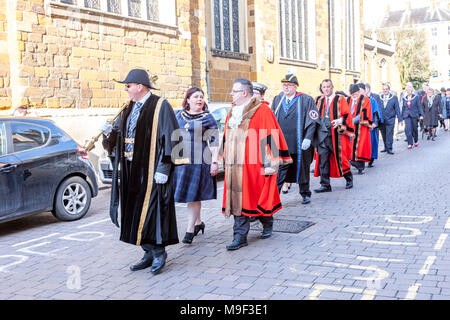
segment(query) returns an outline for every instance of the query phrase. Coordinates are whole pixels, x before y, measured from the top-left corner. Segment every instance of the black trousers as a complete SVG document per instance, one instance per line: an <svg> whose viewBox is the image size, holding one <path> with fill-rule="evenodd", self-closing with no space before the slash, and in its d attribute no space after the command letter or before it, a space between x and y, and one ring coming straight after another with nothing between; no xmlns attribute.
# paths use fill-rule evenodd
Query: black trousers
<svg viewBox="0 0 450 320"><path fill-rule="evenodd" d="M145 251L144 258L155 257L157 257L163 255L165 251L165 246L156 245L150 244L144 244L140 247Z"/></svg>
<svg viewBox="0 0 450 320"><path fill-rule="evenodd" d="M409 145L413 145L413 143L417 143L418 141L418 118L416 117L409 117L404 119L405 121L405 134L407 138L408 144Z"/></svg>
<svg viewBox="0 0 450 320"><path fill-rule="evenodd" d="M299 181L299 192L302 197L308 196L309 197L311 196L310 185L310 168L314 155L314 149L312 146L306 150L301 150L301 159ZM278 191L280 192L284 182L296 183L297 168L297 164L298 154L290 154L291 157L294 163L287 165L281 165L279 168L277 178Z"/></svg>
<svg viewBox="0 0 450 320"><path fill-rule="evenodd" d="M330 187L330 164L329 159L333 152L332 139L330 135L318 146L319 161L320 179L320 184L325 187ZM344 174L344 177L348 183L353 181L353 176L351 172L347 172L349 173Z"/></svg>
<svg viewBox="0 0 450 320"><path fill-rule="evenodd" d="M246 240L247 238L248 233L250 229L250 218L251 217L242 215L240 216L234 216L234 223L233 227L234 239L237 239L241 241ZM273 225L273 216L258 216L257 219L259 219L262 224L264 229L272 229Z"/></svg>
<svg viewBox="0 0 450 320"><path fill-rule="evenodd" d="M388 124L382 123L384 124L380 124L380 129L382 136L384 144L384 149L388 151L392 152L393 140L394 131L395 123L393 124Z"/></svg>

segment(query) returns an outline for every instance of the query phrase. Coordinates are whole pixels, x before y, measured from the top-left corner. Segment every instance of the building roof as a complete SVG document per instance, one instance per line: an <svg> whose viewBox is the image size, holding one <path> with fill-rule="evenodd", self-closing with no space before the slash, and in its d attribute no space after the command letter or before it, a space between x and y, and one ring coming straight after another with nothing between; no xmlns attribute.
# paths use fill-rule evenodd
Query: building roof
<svg viewBox="0 0 450 320"><path fill-rule="evenodd" d="M431 23L445 21L450 21L450 11L444 8L438 7L426 7L422 8L416 8L397 11L391 11L386 14L383 19L381 23L380 28L384 28L397 27L407 25L413 25Z"/></svg>

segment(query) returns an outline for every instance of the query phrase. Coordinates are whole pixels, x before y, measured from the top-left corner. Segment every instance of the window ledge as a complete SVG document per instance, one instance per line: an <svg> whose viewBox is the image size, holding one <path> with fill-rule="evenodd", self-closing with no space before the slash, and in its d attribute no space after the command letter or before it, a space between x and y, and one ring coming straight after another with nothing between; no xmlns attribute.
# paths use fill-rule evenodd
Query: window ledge
<svg viewBox="0 0 450 320"><path fill-rule="evenodd" d="M47 9L47 14L50 16L57 16L74 20L85 21L115 26L128 29L142 30L153 33L158 33L176 37L178 33L178 27L157 22L122 15L90 8L85 8L73 5L63 3L49 2Z"/></svg>
<svg viewBox="0 0 450 320"><path fill-rule="evenodd" d="M332 73L336 73L340 74L342 73L342 69L338 68L330 67L330 70L328 70Z"/></svg>
<svg viewBox="0 0 450 320"><path fill-rule="evenodd" d="M279 59L279 63L282 64L286 64L304 67L315 69L319 68L318 67L318 65L316 63L307 61L291 59L287 58L280 57Z"/></svg>
<svg viewBox="0 0 450 320"><path fill-rule="evenodd" d="M350 70L345 70L345 75L347 75L360 76L361 74L361 72L360 71Z"/></svg>
<svg viewBox="0 0 450 320"><path fill-rule="evenodd" d="M220 57L233 59L249 61L250 55L245 53L232 52L228 51L213 49L211 49L211 53L213 57L214 56Z"/></svg>

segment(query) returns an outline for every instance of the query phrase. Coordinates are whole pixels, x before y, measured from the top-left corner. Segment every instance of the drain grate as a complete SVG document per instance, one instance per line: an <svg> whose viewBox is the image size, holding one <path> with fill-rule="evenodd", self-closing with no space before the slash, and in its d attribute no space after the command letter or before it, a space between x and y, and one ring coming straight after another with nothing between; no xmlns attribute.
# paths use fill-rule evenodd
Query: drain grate
<svg viewBox="0 0 450 320"><path fill-rule="evenodd" d="M313 222L307 221L286 220L282 219L274 219L273 230L273 232L296 233L298 233L308 228L314 224ZM252 230L262 231L262 224L258 221L256 221L251 223L250 228Z"/></svg>

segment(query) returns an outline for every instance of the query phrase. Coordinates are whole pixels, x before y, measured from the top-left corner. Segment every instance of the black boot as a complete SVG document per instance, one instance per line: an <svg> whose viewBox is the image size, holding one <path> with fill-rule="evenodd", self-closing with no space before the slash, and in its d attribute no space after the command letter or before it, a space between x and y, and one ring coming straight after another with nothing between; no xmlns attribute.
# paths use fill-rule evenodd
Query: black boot
<svg viewBox="0 0 450 320"><path fill-rule="evenodd" d="M182 241L183 243L190 244L192 243L194 237L194 233L192 233L186 232L185 235L184 239Z"/></svg>
<svg viewBox="0 0 450 320"><path fill-rule="evenodd" d="M235 250L240 249L240 248L248 245L247 240L239 237L235 237L232 243L226 246L227 250Z"/></svg>

